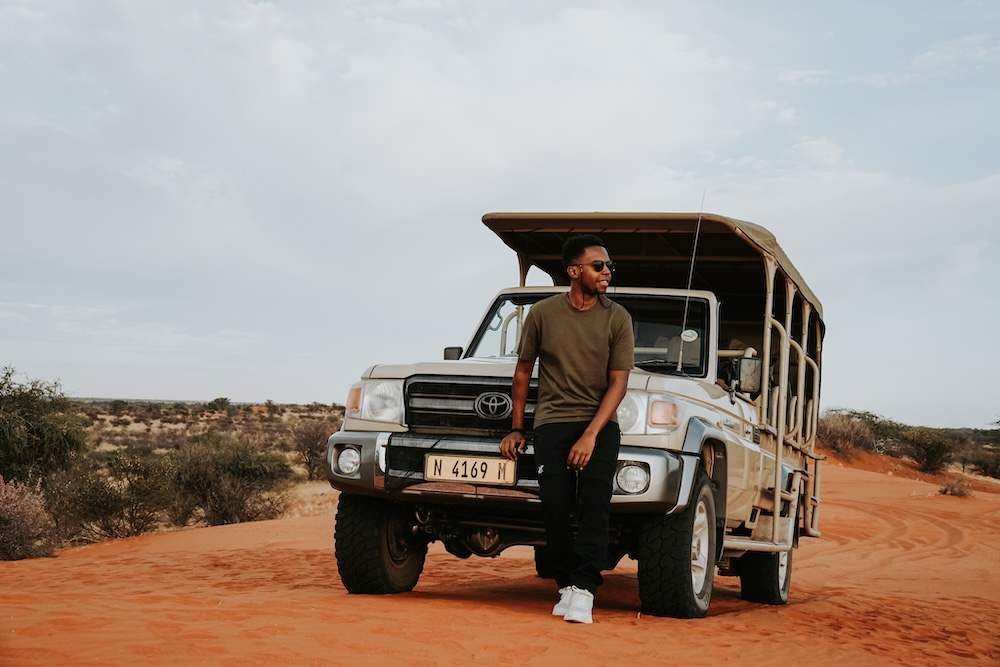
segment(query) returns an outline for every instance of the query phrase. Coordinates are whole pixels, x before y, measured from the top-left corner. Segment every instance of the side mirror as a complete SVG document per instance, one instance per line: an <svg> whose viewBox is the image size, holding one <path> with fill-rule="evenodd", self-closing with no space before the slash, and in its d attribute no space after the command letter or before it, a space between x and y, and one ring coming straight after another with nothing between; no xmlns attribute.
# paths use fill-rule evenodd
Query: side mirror
<svg viewBox="0 0 1000 667"><path fill-rule="evenodd" d="M736 391L748 394L755 395L761 393L763 360L755 357L741 357L737 359L736 376Z"/></svg>
<svg viewBox="0 0 1000 667"><path fill-rule="evenodd" d="M443 358L446 360L458 360L462 358L463 348L459 346L451 346L444 348Z"/></svg>

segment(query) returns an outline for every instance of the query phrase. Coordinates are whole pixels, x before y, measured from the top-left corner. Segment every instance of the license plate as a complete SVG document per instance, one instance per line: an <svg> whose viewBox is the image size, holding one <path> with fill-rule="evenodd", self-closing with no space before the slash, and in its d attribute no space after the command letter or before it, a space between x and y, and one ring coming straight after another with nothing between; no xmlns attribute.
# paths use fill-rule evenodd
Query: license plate
<svg viewBox="0 0 1000 667"><path fill-rule="evenodd" d="M425 460L424 478L429 481L455 481L473 484L511 486L516 485L516 462L496 457L480 457L453 455L427 454Z"/></svg>

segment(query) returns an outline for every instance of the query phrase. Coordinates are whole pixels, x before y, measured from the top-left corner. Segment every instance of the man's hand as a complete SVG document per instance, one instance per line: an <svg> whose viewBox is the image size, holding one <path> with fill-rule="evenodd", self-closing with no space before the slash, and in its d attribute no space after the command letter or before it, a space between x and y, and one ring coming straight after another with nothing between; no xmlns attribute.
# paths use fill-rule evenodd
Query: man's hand
<svg viewBox="0 0 1000 667"><path fill-rule="evenodd" d="M518 453L523 452L526 446L527 442L524 434L519 431L513 431L504 437L499 446L501 453L505 459L512 461L516 461L518 457Z"/></svg>
<svg viewBox="0 0 1000 667"><path fill-rule="evenodd" d="M577 441L570 450L567 461L567 468L573 470L579 471L586 467L590 460L596 445L596 436L585 432Z"/></svg>

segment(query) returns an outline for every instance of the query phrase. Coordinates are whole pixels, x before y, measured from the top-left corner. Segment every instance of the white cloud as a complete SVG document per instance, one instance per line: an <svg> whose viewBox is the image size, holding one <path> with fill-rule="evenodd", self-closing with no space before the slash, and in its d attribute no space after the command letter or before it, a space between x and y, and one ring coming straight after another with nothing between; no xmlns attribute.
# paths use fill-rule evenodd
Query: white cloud
<svg viewBox="0 0 1000 667"><path fill-rule="evenodd" d="M918 39L885 33L864 52L880 54L877 65L829 47L858 27L711 3L468 3L453 1L250 3L239 1L76 4L41 1L0 6L0 198L5 204L5 243L0 249L2 347L19 370L67 378L66 387L90 395L342 401L350 382L369 364L439 356L444 345L464 343L490 295L517 277L514 258L478 221L486 210L698 210L705 192L705 209L759 222L773 230L828 307L831 338L828 398L863 396L901 420L916 410L864 389L873 374L864 332L898 327L867 295L888 293L907 305L946 308L946 282L980 299L996 273L998 175L993 157L963 159L961 174L933 146L876 163L864 155L925 146L927 123L902 121L935 105L933 117L956 118L981 87L939 91L955 72L988 72L996 63L996 43L986 20L963 23L965 38L927 28ZM953 417L973 426L995 416L978 396ZM984 148L996 137L996 120L974 117ZM976 327L996 325L984 315Z"/></svg>
<svg viewBox="0 0 1000 667"><path fill-rule="evenodd" d="M965 36L957 39L938 43L916 57L913 63L916 70L936 75L945 75L958 70L983 68L1000 64L1000 37L993 35L978 34Z"/></svg>

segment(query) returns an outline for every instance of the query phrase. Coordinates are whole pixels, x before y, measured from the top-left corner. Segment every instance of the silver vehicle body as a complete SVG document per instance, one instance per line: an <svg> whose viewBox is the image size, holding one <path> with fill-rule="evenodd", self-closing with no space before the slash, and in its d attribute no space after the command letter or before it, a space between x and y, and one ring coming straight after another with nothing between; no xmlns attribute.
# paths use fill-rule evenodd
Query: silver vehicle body
<svg viewBox="0 0 1000 667"><path fill-rule="evenodd" d="M824 331L821 305L769 232L758 225L711 214L671 213L492 213L482 219L517 255L521 285L503 290L494 298L465 348L446 348L444 360L404 365L371 365L352 389L342 430L329 438L328 479L341 492L381 498L410 508L416 518L408 529L442 541L454 554L494 556L512 544L543 544L531 445L518 463L514 484L479 483L476 479L431 479L430 461L469 462L493 473L499 440L511 426L507 406L521 324L532 302L568 289L559 251L566 237L579 233L599 234L618 267L608 296L629 308L636 327L636 362L619 415L623 435L613 499L613 537L620 553L636 556L635 517L676 515L687 508L701 475L709 478L716 511L713 561L725 575L746 552L789 553L801 536L818 536L821 458L814 450L819 407L821 350ZM526 276L533 265L552 278L551 286L526 286ZM660 313L684 313L681 324ZM534 380L528 406L529 430L534 398Z"/></svg>

